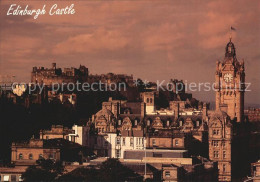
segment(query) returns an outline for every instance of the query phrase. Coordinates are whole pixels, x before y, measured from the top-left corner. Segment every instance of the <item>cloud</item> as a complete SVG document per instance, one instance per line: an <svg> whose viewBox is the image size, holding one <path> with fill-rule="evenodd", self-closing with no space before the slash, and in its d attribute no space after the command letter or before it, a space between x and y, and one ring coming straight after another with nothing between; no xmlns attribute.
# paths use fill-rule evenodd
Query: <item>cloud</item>
<svg viewBox="0 0 260 182"><path fill-rule="evenodd" d="M87 53L94 52L96 53L97 51L106 50L113 51L124 48L128 44L129 40L125 37L118 31L114 30L110 30L100 29L92 33L77 35L73 37L70 37L66 40L62 42L57 44L54 48L54 54L60 54L79 53Z"/></svg>

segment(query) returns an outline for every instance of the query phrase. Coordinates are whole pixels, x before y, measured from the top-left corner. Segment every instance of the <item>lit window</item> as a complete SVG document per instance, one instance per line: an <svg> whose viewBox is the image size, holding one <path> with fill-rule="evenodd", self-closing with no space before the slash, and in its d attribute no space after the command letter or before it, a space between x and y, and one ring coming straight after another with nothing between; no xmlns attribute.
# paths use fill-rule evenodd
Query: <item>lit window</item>
<svg viewBox="0 0 260 182"><path fill-rule="evenodd" d="M183 125L183 121L180 121L179 124L179 126L182 126Z"/></svg>
<svg viewBox="0 0 260 182"><path fill-rule="evenodd" d="M198 126L200 125L200 121L198 119L196 122L197 127Z"/></svg>
<svg viewBox="0 0 260 182"><path fill-rule="evenodd" d="M29 154L29 159L32 160L33 159L33 155L31 154Z"/></svg>
<svg viewBox="0 0 260 182"><path fill-rule="evenodd" d="M21 153L20 152L19 157L20 160L23 159L23 154Z"/></svg>
<svg viewBox="0 0 260 182"><path fill-rule="evenodd" d="M170 177L170 171L166 171L165 173L165 177Z"/></svg>
<svg viewBox="0 0 260 182"><path fill-rule="evenodd" d="M9 181L9 175L3 175L3 181Z"/></svg>

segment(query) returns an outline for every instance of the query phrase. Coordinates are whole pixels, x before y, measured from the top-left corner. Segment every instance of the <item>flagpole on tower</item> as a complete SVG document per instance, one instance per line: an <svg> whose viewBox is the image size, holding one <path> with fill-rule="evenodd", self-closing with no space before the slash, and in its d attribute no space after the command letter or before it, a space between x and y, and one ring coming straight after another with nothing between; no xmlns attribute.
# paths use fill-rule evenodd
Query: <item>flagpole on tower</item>
<svg viewBox="0 0 260 182"><path fill-rule="evenodd" d="M232 35L232 31L233 31L237 30L235 28L231 26L230 29L230 41L231 43Z"/></svg>

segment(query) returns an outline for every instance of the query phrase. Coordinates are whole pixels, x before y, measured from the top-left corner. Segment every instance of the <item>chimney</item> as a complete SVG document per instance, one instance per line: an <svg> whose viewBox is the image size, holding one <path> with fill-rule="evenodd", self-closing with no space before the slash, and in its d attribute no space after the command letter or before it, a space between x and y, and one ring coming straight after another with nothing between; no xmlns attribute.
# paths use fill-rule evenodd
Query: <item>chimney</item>
<svg viewBox="0 0 260 182"><path fill-rule="evenodd" d="M207 103L203 103L202 114L203 120L207 120L208 112L208 110Z"/></svg>

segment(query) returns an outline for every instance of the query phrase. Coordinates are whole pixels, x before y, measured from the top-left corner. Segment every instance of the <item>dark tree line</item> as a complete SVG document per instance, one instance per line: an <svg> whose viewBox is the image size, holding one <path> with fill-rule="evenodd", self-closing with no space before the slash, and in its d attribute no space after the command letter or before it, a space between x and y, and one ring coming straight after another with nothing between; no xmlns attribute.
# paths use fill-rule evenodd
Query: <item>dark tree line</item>
<svg viewBox="0 0 260 182"><path fill-rule="evenodd" d="M57 163L50 160L37 160L38 165L34 166L28 167L25 173L23 173L22 177L24 181L75 181L79 182L88 181L98 181L102 182L109 181L114 181L118 182L125 181L142 181L143 179L142 177L122 164L116 159L109 158L98 167L88 167L86 168L82 167L78 168L68 173L64 169L61 163Z"/></svg>

